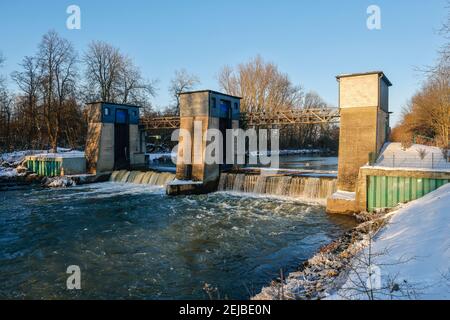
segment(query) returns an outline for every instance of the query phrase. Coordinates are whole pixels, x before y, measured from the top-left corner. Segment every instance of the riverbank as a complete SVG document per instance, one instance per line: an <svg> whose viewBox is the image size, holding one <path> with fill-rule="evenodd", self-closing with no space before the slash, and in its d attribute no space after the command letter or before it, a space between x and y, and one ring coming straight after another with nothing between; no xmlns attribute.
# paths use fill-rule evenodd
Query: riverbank
<svg viewBox="0 0 450 320"><path fill-rule="evenodd" d="M311 258L300 266L300 270L289 274L287 278L274 281L251 299L257 300L278 299L377 299L445 299L450 297L450 241L447 236L450 232L450 217L448 213L450 198L450 186L446 185L422 198L385 213L358 215L357 219L365 221L328 245L324 246ZM374 278L374 284L366 280ZM367 270L372 270L370 278Z"/></svg>
<svg viewBox="0 0 450 320"><path fill-rule="evenodd" d="M54 188L67 187L84 184L107 181L109 178L109 174L99 175L84 174L49 177L40 176L33 172L28 170L25 164L25 157L32 155L38 155L43 154L47 156L52 156L65 157L82 154L82 152L58 147L58 153L52 153L48 150L26 150L0 154L0 190L7 190L26 185L39 184L44 187Z"/></svg>
<svg viewBox="0 0 450 320"><path fill-rule="evenodd" d="M339 283L339 279L346 270L346 266L350 264L351 259L357 255L368 243L368 239L376 233L387 221L385 214L379 214L375 216L363 215L355 216L361 223L332 242L324 246L311 258L306 261L300 266L298 271L290 273L285 279L278 279L271 282L269 286L263 288L260 293L253 297L252 300L312 300L323 299L327 297L330 290L334 290Z"/></svg>

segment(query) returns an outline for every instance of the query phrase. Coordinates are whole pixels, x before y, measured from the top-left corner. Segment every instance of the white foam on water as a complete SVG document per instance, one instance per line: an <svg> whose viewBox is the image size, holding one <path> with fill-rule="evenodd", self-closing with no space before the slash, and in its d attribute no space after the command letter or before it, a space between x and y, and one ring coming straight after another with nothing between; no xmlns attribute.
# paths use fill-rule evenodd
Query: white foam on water
<svg viewBox="0 0 450 320"><path fill-rule="evenodd" d="M59 194L49 190L49 199L56 200L69 200L74 198L81 199L91 198L94 199L102 199L125 195L152 194L164 194L166 190L162 187L156 186L142 185L125 183L105 182L97 183L72 187L64 189L70 191L70 193Z"/></svg>
<svg viewBox="0 0 450 320"><path fill-rule="evenodd" d="M237 173L221 173L218 190L220 191L231 192L236 194L240 193L252 195L263 195L263 197L278 198L286 200L288 199L313 204L317 204L326 205L326 199L332 195L336 190L336 180L327 178L295 176L272 175L260 175Z"/></svg>

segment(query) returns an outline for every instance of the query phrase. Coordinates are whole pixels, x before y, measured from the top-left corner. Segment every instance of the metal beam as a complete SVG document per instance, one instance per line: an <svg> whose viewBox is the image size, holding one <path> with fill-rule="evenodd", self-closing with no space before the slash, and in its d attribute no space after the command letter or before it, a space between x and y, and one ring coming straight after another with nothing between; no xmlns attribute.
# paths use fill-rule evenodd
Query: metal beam
<svg viewBox="0 0 450 320"><path fill-rule="evenodd" d="M259 112L241 113L241 121L250 127L250 126L254 127L272 125L283 125L306 124L318 124L335 123L339 122L339 110L336 108L312 108L306 109L283 110L271 112ZM180 125L180 121L179 117L145 117L141 119L141 123L147 130L166 129L177 129Z"/></svg>

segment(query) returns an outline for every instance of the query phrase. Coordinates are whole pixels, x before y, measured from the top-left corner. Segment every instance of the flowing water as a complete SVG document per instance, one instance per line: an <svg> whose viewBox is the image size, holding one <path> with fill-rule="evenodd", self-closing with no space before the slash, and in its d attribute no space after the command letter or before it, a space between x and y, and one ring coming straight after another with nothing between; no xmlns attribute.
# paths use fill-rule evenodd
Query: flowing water
<svg viewBox="0 0 450 320"><path fill-rule="evenodd" d="M332 178L322 177L285 176L281 175L274 176L236 173L222 173L219 182L219 191L228 191L271 195L294 198L299 200L323 202L336 191L336 179Z"/></svg>
<svg viewBox="0 0 450 320"><path fill-rule="evenodd" d="M355 225L353 219L326 215L322 206L304 204L294 201L232 195L220 192L202 196L166 197L163 188L147 184L147 175L118 173L112 178L121 181L135 181L143 184L109 182L58 189L29 188L0 192L0 298L35 298L40 299L67 298L208 299L203 287L207 284L218 290L212 296L233 299L247 299L279 275L280 267L286 272L292 271L320 247ZM81 269L81 290L66 290L66 267L77 264ZM246 189L245 177L240 176L235 188L241 190L241 180ZM288 184L287 180L277 187L282 194ZM155 179L157 185L165 179Z"/></svg>
<svg viewBox="0 0 450 320"><path fill-rule="evenodd" d="M171 173L150 171L142 172L144 171L133 171L121 170L119 171L115 171L111 174L110 181L114 182L127 183L140 184L144 184L158 186L164 186L175 178L175 174Z"/></svg>
<svg viewBox="0 0 450 320"><path fill-rule="evenodd" d="M299 155L279 155L279 169L318 170L337 170L338 164L338 157L329 157L317 155L307 155L301 154ZM149 162L149 168L159 170L170 171L175 172L175 164L169 156L160 159L154 160ZM266 166L258 164L257 165L251 164L245 166L248 167L266 167Z"/></svg>

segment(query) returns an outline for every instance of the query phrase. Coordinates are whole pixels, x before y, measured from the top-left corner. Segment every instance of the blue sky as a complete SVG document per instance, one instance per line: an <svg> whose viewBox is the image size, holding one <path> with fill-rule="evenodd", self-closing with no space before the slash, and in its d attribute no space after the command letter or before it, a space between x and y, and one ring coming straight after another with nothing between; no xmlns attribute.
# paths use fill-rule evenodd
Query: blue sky
<svg viewBox="0 0 450 320"><path fill-rule="evenodd" d="M265 59L277 63L281 71L288 73L294 83L303 85L305 89L317 91L328 103L337 105L337 84L334 78L336 74L377 70L383 70L394 85L391 89L390 106L396 121L403 105L420 86L422 76L415 68L432 64L436 58L436 52L443 40L436 32L446 17L445 0L348 0L344 1L322 0L279 0L241 0L139 1L135 0L121 1L48 0L32 1L0 1L0 48L7 60L3 73L9 73L16 69L23 56L34 54L38 43L45 32L53 28L73 43L80 54L85 50L88 43L93 40L104 40L118 47L134 59L146 78L158 80L158 94L153 103L162 107L171 101L167 91L170 79L176 69L184 68L198 75L202 82L199 88L218 89L216 75L224 64L235 65L259 54ZM81 7L81 30L66 30L66 7L74 3ZM375 4L381 8L382 30L368 30L366 26L367 6Z"/></svg>

